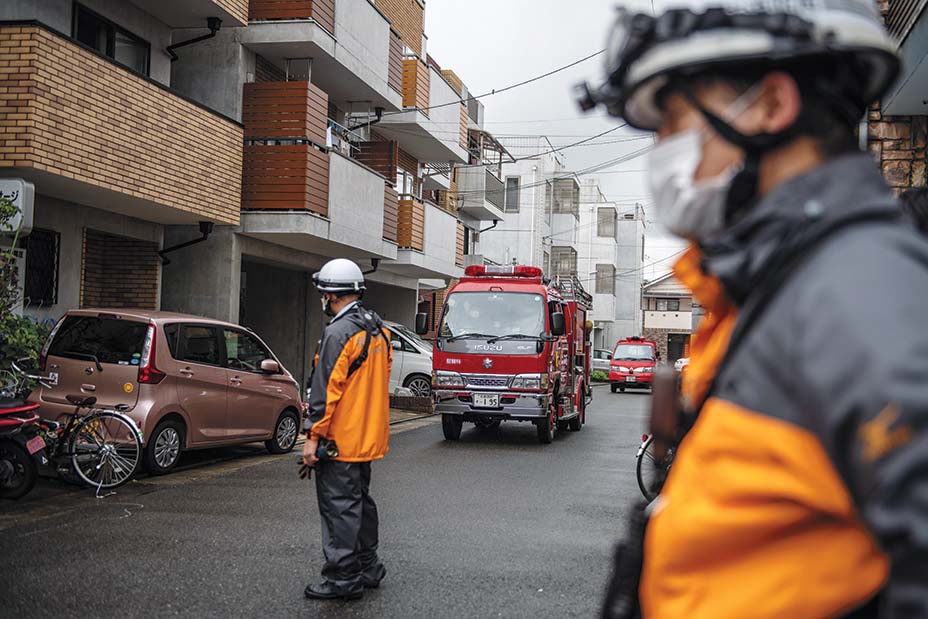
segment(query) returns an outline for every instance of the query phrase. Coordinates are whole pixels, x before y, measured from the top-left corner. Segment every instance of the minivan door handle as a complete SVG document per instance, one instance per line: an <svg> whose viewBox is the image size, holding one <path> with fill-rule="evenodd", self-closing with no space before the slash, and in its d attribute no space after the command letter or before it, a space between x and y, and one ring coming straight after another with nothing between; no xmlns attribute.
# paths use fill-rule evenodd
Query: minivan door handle
<svg viewBox="0 0 928 619"><path fill-rule="evenodd" d="M239 386L243 383L242 382L241 378L237 377L234 377L230 378L230 384L234 386Z"/></svg>
<svg viewBox="0 0 928 619"><path fill-rule="evenodd" d="M192 377L194 374L194 372L188 368L184 368L179 370L178 373L186 377Z"/></svg>

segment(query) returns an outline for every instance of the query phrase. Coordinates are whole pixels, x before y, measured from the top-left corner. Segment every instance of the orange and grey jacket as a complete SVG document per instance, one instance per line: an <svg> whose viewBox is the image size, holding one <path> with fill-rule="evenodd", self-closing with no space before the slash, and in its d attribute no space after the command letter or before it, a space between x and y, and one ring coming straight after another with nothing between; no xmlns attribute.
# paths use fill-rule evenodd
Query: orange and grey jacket
<svg viewBox="0 0 928 619"><path fill-rule="evenodd" d="M674 270L707 313L691 341L690 363L684 378L684 398L692 404L701 401L714 378L717 384L679 448L670 475L653 509L646 533L640 598L644 619L820 619L848 616L866 607L864 616L896 619L928 617L928 252L928 243L902 218L887 212L897 207L868 154L853 154L838 158L775 189L718 240L689 249ZM772 267L788 258L790 243L811 225L861 210L887 210L884 218L840 228L804 257L753 324L716 378L740 311Z"/></svg>
<svg viewBox="0 0 928 619"><path fill-rule="evenodd" d="M392 361L392 348L389 342L389 332L375 313L357 305L331 321L324 331L312 374L308 416L304 428L312 439L324 438L335 441L340 454L335 460L347 462L365 462L383 458L388 451L389 433L389 379ZM369 341L366 359L352 371L352 364L361 357L368 337Z"/></svg>

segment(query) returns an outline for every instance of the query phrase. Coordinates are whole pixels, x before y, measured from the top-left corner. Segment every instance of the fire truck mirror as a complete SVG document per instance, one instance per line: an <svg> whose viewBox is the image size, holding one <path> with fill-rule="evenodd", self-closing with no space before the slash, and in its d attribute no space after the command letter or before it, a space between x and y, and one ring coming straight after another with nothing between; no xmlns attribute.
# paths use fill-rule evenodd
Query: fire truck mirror
<svg viewBox="0 0 928 619"><path fill-rule="evenodd" d="M555 336L563 336L566 332L566 323L564 314L560 312L551 313L551 334Z"/></svg>
<svg viewBox="0 0 928 619"><path fill-rule="evenodd" d="M427 334L428 330L428 316L425 312L421 312L416 314L415 328L415 332L419 335L423 335Z"/></svg>

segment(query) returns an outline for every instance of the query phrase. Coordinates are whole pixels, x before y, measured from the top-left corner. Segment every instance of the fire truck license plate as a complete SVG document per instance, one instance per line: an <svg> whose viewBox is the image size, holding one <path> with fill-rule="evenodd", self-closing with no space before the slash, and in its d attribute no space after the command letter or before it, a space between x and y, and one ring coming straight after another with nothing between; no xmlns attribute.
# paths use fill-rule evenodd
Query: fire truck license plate
<svg viewBox="0 0 928 619"><path fill-rule="evenodd" d="M499 395L495 394L490 395L486 394L474 394L474 405L478 407L495 408L499 407Z"/></svg>
<svg viewBox="0 0 928 619"><path fill-rule="evenodd" d="M636 382L637 378L633 376L630 376L626 377L626 382L628 383L632 383Z"/></svg>

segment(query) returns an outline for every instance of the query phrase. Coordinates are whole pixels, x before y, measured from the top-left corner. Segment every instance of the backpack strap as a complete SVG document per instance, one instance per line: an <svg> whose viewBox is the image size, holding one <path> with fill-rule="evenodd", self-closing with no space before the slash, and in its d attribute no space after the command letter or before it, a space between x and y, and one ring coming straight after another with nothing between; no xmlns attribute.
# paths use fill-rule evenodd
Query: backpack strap
<svg viewBox="0 0 928 619"><path fill-rule="evenodd" d="M854 225L884 221L889 222L900 218L901 209L871 208L847 216L840 219L811 226L806 233L789 249L788 257L771 266L770 271L741 308L724 357L719 366L708 389L692 412L683 416L683 426L681 430L680 441L694 425L706 403L718 389L720 378L751 329L770 306L772 301L792 274L805 262L805 258L831 236Z"/></svg>
<svg viewBox="0 0 928 619"><path fill-rule="evenodd" d="M363 364L367 360L370 346L373 337L379 336L383 338L389 348L390 342L382 328L378 327L371 314L361 308L362 314L362 318L365 324L365 335L364 342L361 353L353 360L348 369L346 378L350 378Z"/></svg>

